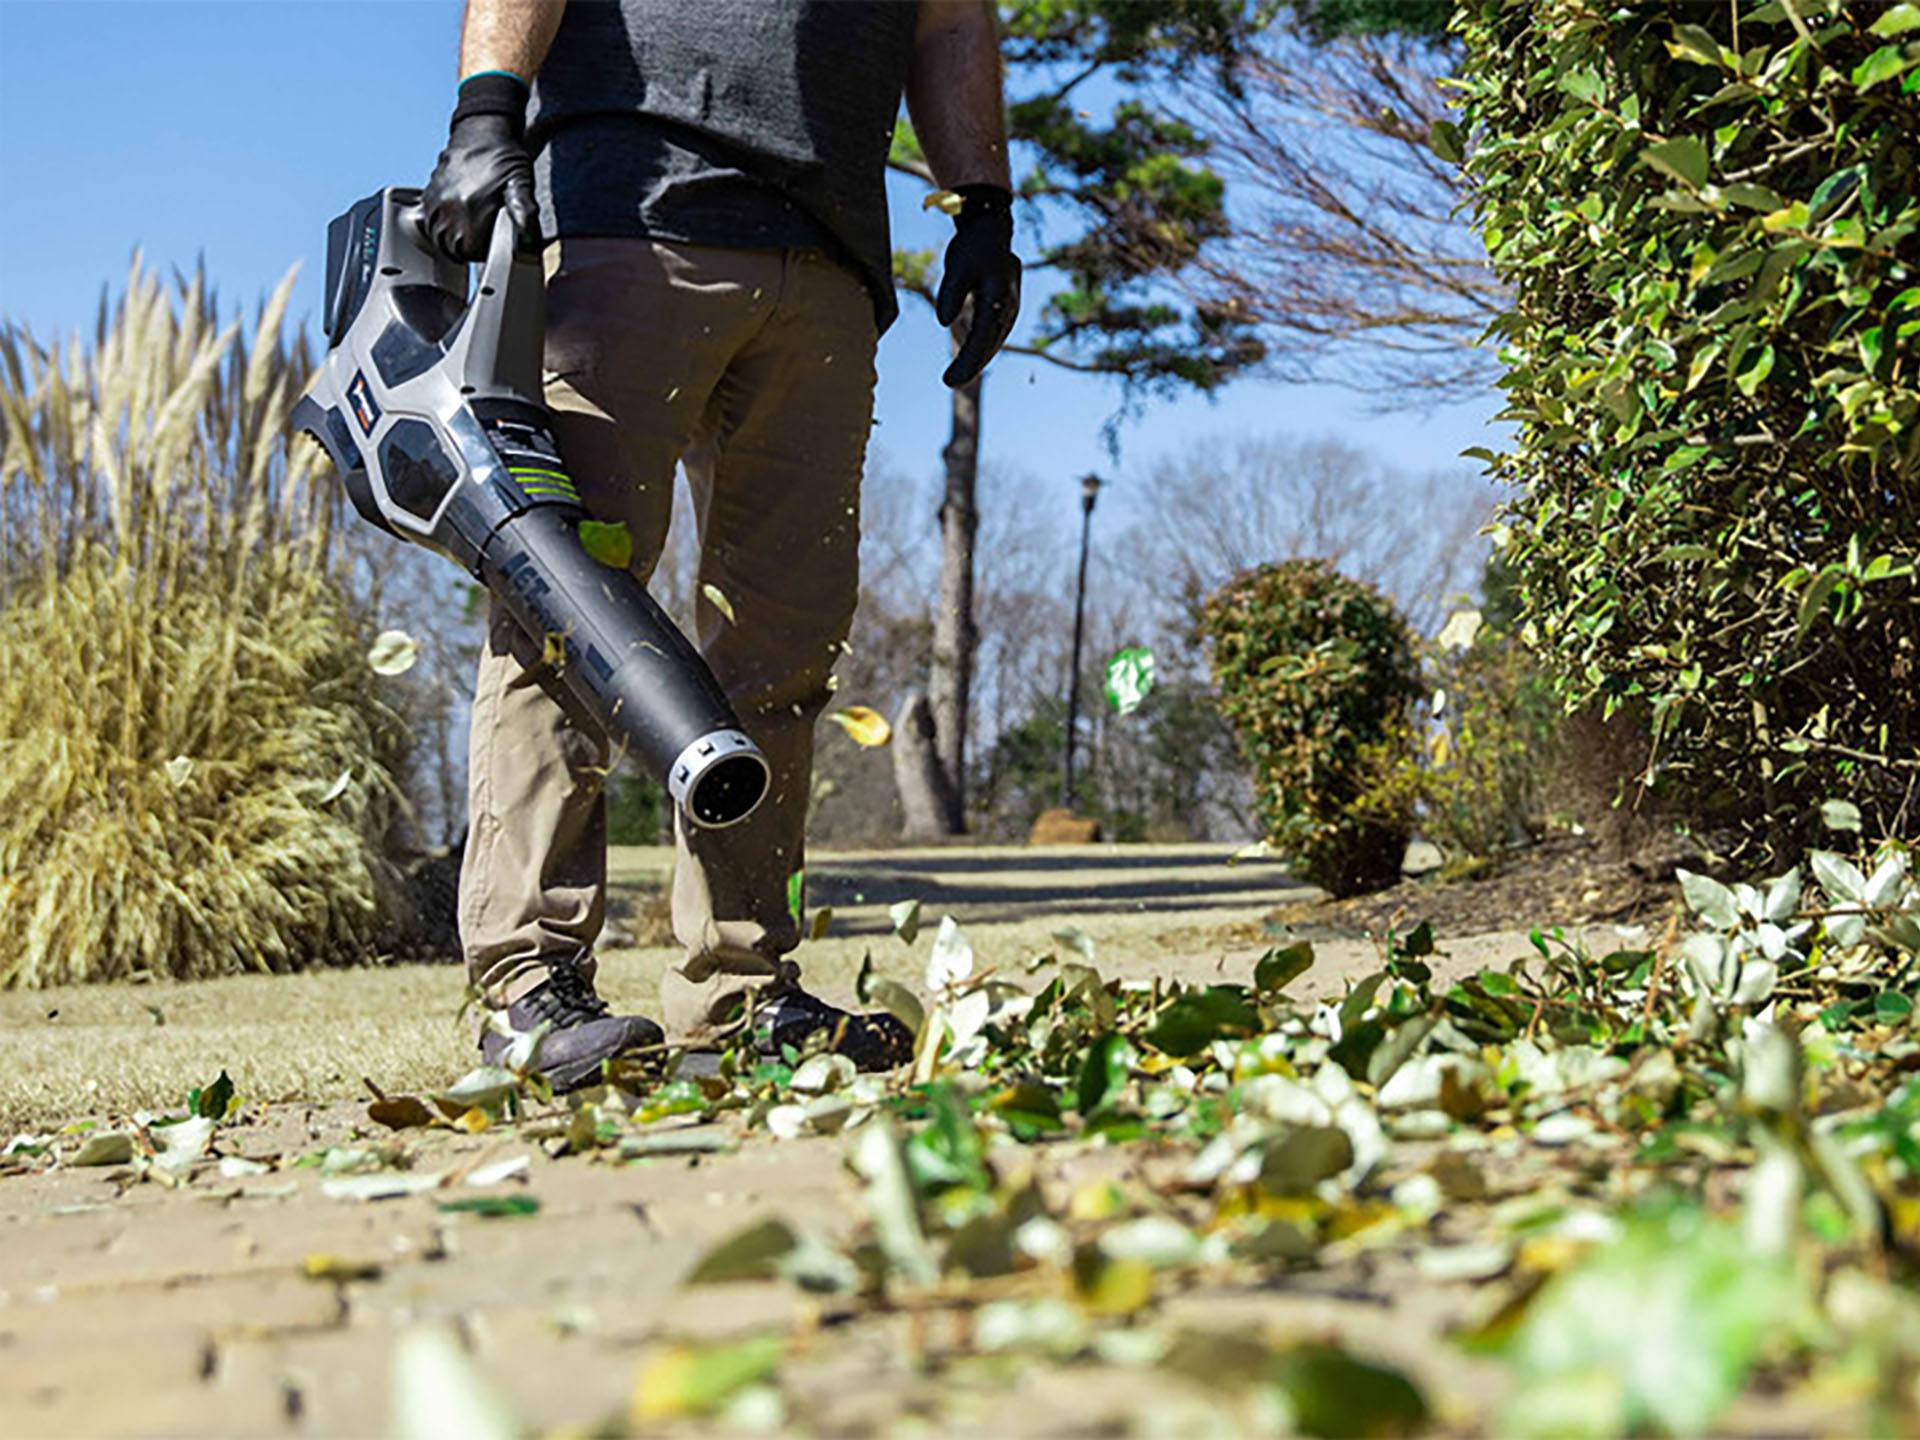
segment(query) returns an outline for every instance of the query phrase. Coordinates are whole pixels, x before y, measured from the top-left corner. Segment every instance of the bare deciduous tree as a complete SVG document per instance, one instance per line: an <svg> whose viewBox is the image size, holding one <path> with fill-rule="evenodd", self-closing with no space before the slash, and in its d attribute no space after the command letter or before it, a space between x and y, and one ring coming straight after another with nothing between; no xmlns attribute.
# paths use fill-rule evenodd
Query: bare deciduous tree
<svg viewBox="0 0 1920 1440"><path fill-rule="evenodd" d="M1336 439L1302 440L1278 435L1219 439L1160 457L1147 468L1142 493L1146 513L1122 541L1127 569L1156 606L1176 620L1184 618L1193 602L1248 566L1300 556L1323 557L1344 573L1379 586L1397 602L1417 629L1431 630L1452 600L1476 586L1488 551L1477 532L1490 518L1496 496L1490 483L1463 470L1410 475Z"/></svg>
<svg viewBox="0 0 1920 1440"><path fill-rule="evenodd" d="M1197 70L1184 79L1174 108L1214 142L1209 158L1233 197L1233 236L1205 251L1181 279L1192 295L1256 326L1274 374L1344 384L1372 392L1387 406L1429 405L1489 391L1494 358L1473 345L1506 298L1478 239L1455 210L1460 197L1456 170L1430 143L1439 124L1442 150L1450 141L1442 79L1451 65L1446 45L1408 36L1367 36L1314 43L1288 26L1274 26L1225 73Z"/></svg>

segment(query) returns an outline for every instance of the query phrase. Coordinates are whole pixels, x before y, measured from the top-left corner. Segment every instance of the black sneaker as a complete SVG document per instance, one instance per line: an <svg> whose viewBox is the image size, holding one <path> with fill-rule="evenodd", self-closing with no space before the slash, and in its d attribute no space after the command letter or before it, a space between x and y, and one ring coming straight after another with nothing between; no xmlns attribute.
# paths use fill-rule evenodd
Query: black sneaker
<svg viewBox="0 0 1920 1440"><path fill-rule="evenodd" d="M787 1047L803 1052L816 1035L825 1035L824 1049L845 1056L863 1071L887 1070L908 1063L913 1058L915 1034L897 1018L885 1012L852 1013L832 1005L789 981L761 990L754 999L750 1025L755 1049L764 1056L777 1059Z"/></svg>
<svg viewBox="0 0 1920 1440"><path fill-rule="evenodd" d="M661 1045L665 1038L659 1025L642 1016L614 1016L575 961L549 961L549 980L513 1003L505 1012L514 1030L524 1033L550 1021L539 1052L537 1069L556 1092L565 1092L599 1081L605 1062L634 1051ZM501 1064L512 1041L489 1030L481 1037L480 1050L486 1064Z"/></svg>

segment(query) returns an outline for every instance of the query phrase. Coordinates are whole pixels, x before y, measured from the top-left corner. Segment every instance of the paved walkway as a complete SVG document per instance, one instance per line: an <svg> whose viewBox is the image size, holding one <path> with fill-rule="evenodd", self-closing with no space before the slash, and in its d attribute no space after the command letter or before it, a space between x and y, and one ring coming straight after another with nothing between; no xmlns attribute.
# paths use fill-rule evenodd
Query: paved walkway
<svg viewBox="0 0 1920 1440"><path fill-rule="evenodd" d="M125 1169L64 1169L0 1179L0 1435L368 1435L386 1432L393 1354L401 1336L423 1322L449 1325L527 1423L584 1425L621 1411L647 1349L670 1336L730 1336L791 1325L805 1338L782 1375L809 1425L842 1432L877 1428L930 1403L931 1380L910 1362L917 1319L902 1313L832 1331L817 1303L778 1285L680 1291L678 1280L712 1239L766 1214L844 1235L854 1208L835 1139L775 1143L756 1132L732 1155L609 1163L601 1158L549 1159L529 1135L408 1132L400 1138L414 1171L447 1175L449 1189L370 1204L327 1198L319 1174L292 1164L327 1147L387 1142L354 1095L365 1073L396 1092L447 1083L465 1056L446 1023L459 989L452 972L406 968L0 996L0 1033L16 1073L99 1076L83 1093L102 1117L178 1107L188 1075L202 1081L227 1064L253 1104L218 1136L219 1153L272 1165L268 1173L225 1177L210 1159L178 1190L132 1180ZM1227 846L920 851L822 856L814 860L812 902L835 907L833 935L802 950L822 989L844 989L864 956L916 984L929 942L908 948L887 933L886 905L917 896L928 930L947 912L964 924L982 963L1013 973L1066 923L1085 930L1107 974L1243 979L1270 938L1258 922L1294 886L1272 865L1226 866ZM1464 1297L1384 1274L1270 1294L1215 1297L1227 1321L1288 1319L1429 1365L1449 1354L1434 1341ZM1124 1427L1150 1396L1151 1376L1108 1368L1037 1371L1007 1383L943 1388L931 1427L990 1434ZM489 1219L440 1211L470 1168L524 1154L531 1169L504 1187L543 1202L532 1219ZM641 1004L670 950L613 952L602 973L615 999ZM1310 983L1327 994L1377 962L1368 943L1324 943ZM1525 941L1509 934L1453 944L1441 974L1517 954ZM1050 1168L1130 1164L1126 1151L1044 1146ZM624 849L615 856L616 884L639 885L662 853ZM1442 1394L1459 1377L1429 1374Z"/></svg>

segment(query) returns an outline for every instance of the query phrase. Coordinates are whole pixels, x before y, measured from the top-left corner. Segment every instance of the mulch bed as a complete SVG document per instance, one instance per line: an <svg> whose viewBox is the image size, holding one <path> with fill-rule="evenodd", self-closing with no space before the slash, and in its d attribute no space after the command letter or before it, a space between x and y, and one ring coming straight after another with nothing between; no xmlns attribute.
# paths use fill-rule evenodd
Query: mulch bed
<svg viewBox="0 0 1920 1440"><path fill-rule="evenodd" d="M1675 872L1694 853L1677 838L1661 839L1624 858L1611 855L1591 836L1558 833L1537 844L1497 858L1472 875L1456 878L1423 877L1363 896L1297 902L1280 907L1268 917L1268 925L1379 935L1393 924L1403 929L1427 920L1440 935L1464 935L1516 928L1566 926L1611 922L1624 924L1665 921L1679 895Z"/></svg>

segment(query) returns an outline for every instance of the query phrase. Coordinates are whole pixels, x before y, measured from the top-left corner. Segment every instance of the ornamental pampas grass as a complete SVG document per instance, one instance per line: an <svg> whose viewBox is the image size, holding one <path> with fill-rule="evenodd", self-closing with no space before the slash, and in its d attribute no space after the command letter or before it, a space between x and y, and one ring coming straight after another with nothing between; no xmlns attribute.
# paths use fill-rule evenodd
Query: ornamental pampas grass
<svg viewBox="0 0 1920 1440"><path fill-rule="evenodd" d="M392 884L380 847L401 801L394 777L405 735L364 660L367 630L346 579L350 562L333 533L338 501L311 445L287 439L286 416L310 367L304 344L282 336L291 274L263 306L250 345L236 324L218 328L215 303L199 278L170 290L137 263L117 309L102 308L92 344L43 347L15 325L0 326L0 959L0 984L28 987L149 974L190 977L358 958L383 924Z"/></svg>

